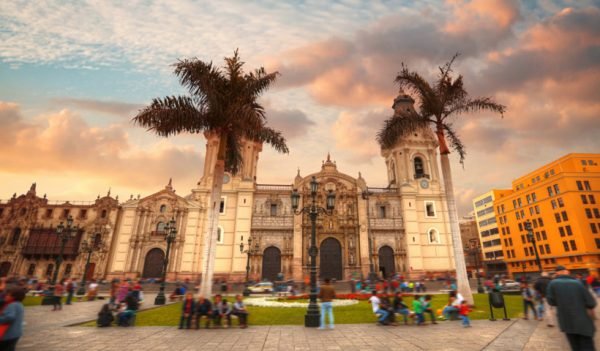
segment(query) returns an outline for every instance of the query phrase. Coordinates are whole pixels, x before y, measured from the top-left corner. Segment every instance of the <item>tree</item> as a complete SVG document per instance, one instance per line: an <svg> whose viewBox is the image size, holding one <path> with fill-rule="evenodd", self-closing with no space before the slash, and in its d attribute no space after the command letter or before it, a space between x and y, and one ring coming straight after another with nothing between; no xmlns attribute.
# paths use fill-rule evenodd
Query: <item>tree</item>
<svg viewBox="0 0 600 351"><path fill-rule="evenodd" d="M483 111L490 111L498 113L502 116L506 109L504 105L499 104L489 97L470 98L464 87L462 74L454 79L452 75L452 65L458 56L457 53L452 59L439 69L439 74L433 85L429 84L419 73L412 71L402 62L402 68L395 81L399 86L416 96L418 100L418 110L405 111L385 121L382 129L378 132L377 139L382 148L391 148L403 136L423 127L432 127L436 135L439 146L442 172L451 228L456 270L458 291L472 304L473 299L468 280L454 194L449 157L450 147L458 153L462 165L466 154L464 145L458 136L451 122L451 118L467 113Z"/></svg>
<svg viewBox="0 0 600 351"><path fill-rule="evenodd" d="M223 69L213 66L212 62L206 63L196 58L181 60L173 65L180 82L189 91L189 96L171 96L153 99L151 104L139 112L133 119L134 123L147 128L158 135L167 137L181 133L202 133L207 137L218 137L219 145L216 163L214 167L209 212L208 231L204 237L201 294L205 296L211 295L218 230L218 219L224 172L228 171L235 174L240 170L242 163L241 145L244 140L252 140L269 144L279 152L288 153L286 142L281 133L268 127L264 108L257 101L261 94L266 91L278 76L278 72L268 73L262 67L250 73L244 73L242 62L236 49L232 57L226 57Z"/></svg>

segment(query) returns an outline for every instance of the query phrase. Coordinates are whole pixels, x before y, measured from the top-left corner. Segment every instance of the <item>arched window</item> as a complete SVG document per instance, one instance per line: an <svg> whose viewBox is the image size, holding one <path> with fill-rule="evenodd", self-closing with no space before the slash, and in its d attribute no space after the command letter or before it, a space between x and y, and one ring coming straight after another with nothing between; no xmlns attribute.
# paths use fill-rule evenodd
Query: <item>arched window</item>
<svg viewBox="0 0 600 351"><path fill-rule="evenodd" d="M37 264L31 263L28 268L27 275L29 276L33 276L35 275L35 271L36 265Z"/></svg>
<svg viewBox="0 0 600 351"><path fill-rule="evenodd" d="M165 213L167 208L167 206L163 204L163 205L160 206L160 213Z"/></svg>
<svg viewBox="0 0 600 351"><path fill-rule="evenodd" d="M394 161L391 161L389 166L390 168L390 184L395 183L396 179L395 165Z"/></svg>
<svg viewBox="0 0 600 351"><path fill-rule="evenodd" d="M416 157L415 156L414 161L415 179L422 178L425 174L424 166L423 161L421 157Z"/></svg>
<svg viewBox="0 0 600 351"><path fill-rule="evenodd" d="M11 245L17 245L19 241L20 237L22 231L21 228L17 227L13 230L13 234L11 240Z"/></svg>
<svg viewBox="0 0 600 351"><path fill-rule="evenodd" d="M71 273L72 269L72 264L66 264L64 274L65 277L69 277Z"/></svg>
<svg viewBox="0 0 600 351"><path fill-rule="evenodd" d="M165 223L161 221L157 223L156 228L156 232L164 232L165 228Z"/></svg>
<svg viewBox="0 0 600 351"><path fill-rule="evenodd" d="M107 211L106 210L102 210L101 213L101 218L106 218L107 214Z"/></svg>
<svg viewBox="0 0 600 351"><path fill-rule="evenodd" d="M431 244L439 244L440 242L439 232L434 228L433 228L428 231L428 242Z"/></svg>
<svg viewBox="0 0 600 351"><path fill-rule="evenodd" d="M54 269L54 265L52 264L48 264L46 272L46 277L50 278L52 274Z"/></svg>
<svg viewBox="0 0 600 351"><path fill-rule="evenodd" d="M93 243L94 247L98 247L100 244L102 240L102 235L100 234L96 234L94 237Z"/></svg>

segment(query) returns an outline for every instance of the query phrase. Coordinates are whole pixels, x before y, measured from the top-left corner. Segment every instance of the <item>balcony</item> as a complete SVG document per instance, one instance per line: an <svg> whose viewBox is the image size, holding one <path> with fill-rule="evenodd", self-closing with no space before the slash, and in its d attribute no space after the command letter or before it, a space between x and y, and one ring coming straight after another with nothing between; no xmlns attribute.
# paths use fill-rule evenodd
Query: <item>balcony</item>
<svg viewBox="0 0 600 351"><path fill-rule="evenodd" d="M256 190L259 191L267 191L288 192L292 193L290 192L293 190L292 185L287 185L267 184L256 184Z"/></svg>
<svg viewBox="0 0 600 351"><path fill-rule="evenodd" d="M430 175L424 173L420 173L418 174L414 174L414 179L419 179L424 178L430 180Z"/></svg>
<svg viewBox="0 0 600 351"><path fill-rule="evenodd" d="M402 218L370 218L369 221L370 229L373 230L382 229L386 230L403 229L403 222Z"/></svg>
<svg viewBox="0 0 600 351"><path fill-rule="evenodd" d="M254 214L252 218L252 229L293 229L293 215L271 216L258 215Z"/></svg>

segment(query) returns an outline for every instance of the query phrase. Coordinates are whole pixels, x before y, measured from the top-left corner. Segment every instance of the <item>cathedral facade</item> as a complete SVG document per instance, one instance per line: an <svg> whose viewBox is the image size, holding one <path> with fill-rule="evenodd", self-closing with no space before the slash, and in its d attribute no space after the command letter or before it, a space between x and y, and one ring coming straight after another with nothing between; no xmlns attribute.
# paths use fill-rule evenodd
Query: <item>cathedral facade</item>
<svg viewBox="0 0 600 351"><path fill-rule="evenodd" d="M303 280L308 274L311 223L307 215L294 213L291 204L291 191L296 190L307 200L310 196L310 181L314 176L319 184L317 199L320 206L325 207L326 194L331 190L335 193L336 203L332 213L319 215L316 229L318 253L317 264L320 276L341 280L368 276L371 264L380 276L388 277L396 273L416 277L426 274L444 274L454 269L451 235L445 198L437 162L437 141L430 129L424 129L400 138L393 148L380 151L386 166L388 183L380 187L370 187L360 173L355 178L340 171L329 155L315 171L303 176L300 172L287 184L262 184L257 181L258 159L263 146L259 143L248 141L243 144L243 166L238 174L225 174L221 201L214 278L235 281L244 281L248 262L250 280L273 279L282 274L284 279ZM107 239L110 243L99 264L104 266L101 270L103 278L160 278L166 253L165 224L172 219L176 220L177 236L171 247L167 276L168 280L200 279L202 267L204 238L208 230L208 212L214 165L219 141L208 136L204 173L197 185L185 196L178 195L170 182L161 190L147 197L131 198L117 205L114 199L106 197L96 201L111 203ZM402 93L394 101L393 108L398 115L403 109L412 109L414 101ZM8 269L14 273L26 275L27 262L19 248L15 247L11 254L25 262ZM4 222L8 227L1 229L8 234L17 223ZM97 215L95 220L86 225L97 225Z"/></svg>

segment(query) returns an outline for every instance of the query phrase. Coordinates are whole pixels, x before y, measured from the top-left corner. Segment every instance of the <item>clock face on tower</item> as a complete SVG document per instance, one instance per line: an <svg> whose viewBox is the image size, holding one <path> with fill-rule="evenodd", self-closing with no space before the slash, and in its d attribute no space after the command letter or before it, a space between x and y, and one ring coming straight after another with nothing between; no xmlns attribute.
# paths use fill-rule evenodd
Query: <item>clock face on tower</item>
<svg viewBox="0 0 600 351"><path fill-rule="evenodd" d="M423 179L420 181L420 185L423 189L427 189L429 187L429 183L427 179Z"/></svg>
<svg viewBox="0 0 600 351"><path fill-rule="evenodd" d="M229 183L230 179L230 176L228 174L224 174L223 179L223 184L225 184Z"/></svg>

